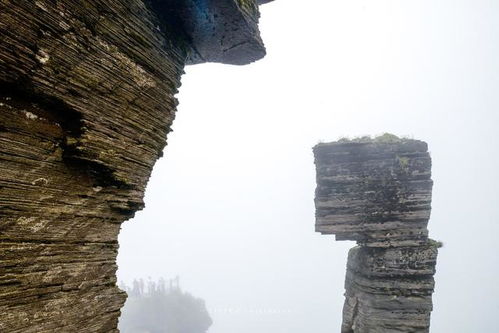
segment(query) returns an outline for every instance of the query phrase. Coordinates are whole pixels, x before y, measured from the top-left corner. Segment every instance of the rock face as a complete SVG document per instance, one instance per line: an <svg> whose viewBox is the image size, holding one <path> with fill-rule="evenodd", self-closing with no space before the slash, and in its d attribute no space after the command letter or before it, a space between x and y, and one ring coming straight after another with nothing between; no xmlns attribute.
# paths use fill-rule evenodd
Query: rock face
<svg viewBox="0 0 499 333"><path fill-rule="evenodd" d="M149 0L156 13L166 22L177 22L175 31L182 30L176 35L182 35L187 42L186 47L190 52L186 63L193 64L208 62L217 62L238 65L243 65L261 58L265 55L265 48L259 34L258 25L259 14L258 5L264 2L251 0Z"/></svg>
<svg viewBox="0 0 499 333"><path fill-rule="evenodd" d="M177 105L175 96L185 64L211 61L244 64L264 56L265 51L257 29L258 7L254 0L196 1L150 0L92 0L84 1L62 0L3 0L0 6L0 332L116 332L117 321L126 295L116 287L116 270L117 238L121 224L144 206L142 199L154 162L161 156Z"/></svg>
<svg viewBox="0 0 499 333"><path fill-rule="evenodd" d="M429 332L435 269L439 243L428 239L427 224L430 216L432 183L431 176L431 162L426 143L417 140L399 139L389 134L376 139L348 140L317 145L314 150L317 173L316 206L316 230L324 234L335 234L337 240L355 240L360 245L349 251L345 286L346 290L342 329L342 333L405 332Z"/></svg>

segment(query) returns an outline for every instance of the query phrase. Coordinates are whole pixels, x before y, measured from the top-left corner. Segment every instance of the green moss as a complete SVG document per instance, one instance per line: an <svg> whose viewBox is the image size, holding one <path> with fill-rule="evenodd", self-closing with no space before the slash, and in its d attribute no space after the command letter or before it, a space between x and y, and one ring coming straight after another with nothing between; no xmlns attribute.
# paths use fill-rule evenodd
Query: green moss
<svg viewBox="0 0 499 333"><path fill-rule="evenodd" d="M393 134L387 133L385 133L373 139L373 141L377 143L397 143L402 141L404 139L402 139L397 136Z"/></svg>
<svg viewBox="0 0 499 333"><path fill-rule="evenodd" d="M359 137L356 137L352 138L344 137L339 139L338 142L343 143L353 142L358 143L365 143L372 142L372 140L373 140L371 136L363 136Z"/></svg>
<svg viewBox="0 0 499 333"><path fill-rule="evenodd" d="M400 166L403 170L407 170L409 166L409 158L405 157L403 157L397 156L397 160Z"/></svg>
<svg viewBox="0 0 499 333"><path fill-rule="evenodd" d="M259 15L259 10L255 0L236 0L236 2L239 7L240 8L248 13L252 16L254 17L258 17Z"/></svg>
<svg viewBox="0 0 499 333"><path fill-rule="evenodd" d="M78 139L73 137L68 136L65 138L66 140L65 144L68 146L73 146L77 145L79 141Z"/></svg>
<svg viewBox="0 0 499 333"><path fill-rule="evenodd" d="M434 240L432 239L428 239L428 243L431 247L438 248L442 248L444 246L443 242Z"/></svg>
<svg viewBox="0 0 499 333"><path fill-rule="evenodd" d="M361 136L352 138L344 137L339 139L338 142L343 143L351 142L356 143L399 143L407 139L401 138L393 134L388 133L384 133L384 134L377 136L374 137L366 135L367 136Z"/></svg>

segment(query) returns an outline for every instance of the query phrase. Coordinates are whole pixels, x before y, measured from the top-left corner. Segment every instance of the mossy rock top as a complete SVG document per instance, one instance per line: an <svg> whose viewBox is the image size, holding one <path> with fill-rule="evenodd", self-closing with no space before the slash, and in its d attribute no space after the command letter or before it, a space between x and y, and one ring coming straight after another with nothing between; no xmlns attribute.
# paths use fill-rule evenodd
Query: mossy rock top
<svg viewBox="0 0 499 333"><path fill-rule="evenodd" d="M326 150L330 152L346 150L364 149L385 150L396 150L418 152L426 152L428 149L428 145L423 141L407 138L399 137L390 133L386 133L378 136L366 136L351 138L342 138L336 141L330 142L320 142L313 148L314 152L319 153Z"/></svg>

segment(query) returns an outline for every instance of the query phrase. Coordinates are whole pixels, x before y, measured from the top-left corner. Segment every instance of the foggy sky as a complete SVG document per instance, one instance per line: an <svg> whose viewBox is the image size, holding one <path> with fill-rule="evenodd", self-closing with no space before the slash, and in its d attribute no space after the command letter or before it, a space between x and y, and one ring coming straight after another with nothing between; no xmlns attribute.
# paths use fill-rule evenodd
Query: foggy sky
<svg viewBox="0 0 499 333"><path fill-rule="evenodd" d="M335 242L334 238L314 233L314 205L315 173L311 148L319 141L387 132L427 141L433 161L433 208L429 228L431 237L445 242L438 259L431 331L437 333L495 332L499 310L499 240L498 160L499 140L499 2L494 0L420 0L416 1L350 0L277 0L262 7L261 31L269 53L265 59L245 67L209 64L187 67L178 96L180 103L165 155L156 165L146 193L146 209L124 224L120 238L119 279L130 281L135 277L169 277L180 275L183 288L206 301L214 320L210 333L315 333L338 332L341 323L346 257L352 242Z"/></svg>

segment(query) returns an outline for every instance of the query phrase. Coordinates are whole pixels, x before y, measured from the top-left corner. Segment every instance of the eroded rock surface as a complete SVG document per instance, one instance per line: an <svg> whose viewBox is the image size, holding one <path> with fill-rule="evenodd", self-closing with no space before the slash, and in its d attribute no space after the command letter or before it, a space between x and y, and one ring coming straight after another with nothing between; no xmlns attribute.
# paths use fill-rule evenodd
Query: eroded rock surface
<svg viewBox="0 0 499 333"><path fill-rule="evenodd" d="M242 65L262 58L265 54L265 48L259 34L258 25L259 14L258 3L252 0L150 0L153 8L166 21L171 21L171 17L177 22L183 36L188 42L186 46L189 50L188 64L193 64L207 62L217 62L229 64Z"/></svg>
<svg viewBox="0 0 499 333"><path fill-rule="evenodd" d="M399 139L389 134L376 139L344 140L338 142L318 144L314 149L317 173L316 206L316 230L324 234L335 234L337 240L355 240L359 244L349 252L345 285L346 289L342 329L342 333L411 332L429 332L435 269L439 243L429 239L427 227L431 208L431 162L426 143L417 140Z"/></svg>
<svg viewBox="0 0 499 333"><path fill-rule="evenodd" d="M120 311L126 295L116 287L117 238L121 224L142 207L144 191L155 161L161 156L177 105L176 95L185 63L212 61L243 64L256 60L265 54L257 27L258 7L254 0L198 1L86 0L2 0L0 4L0 332L115 332Z"/></svg>

